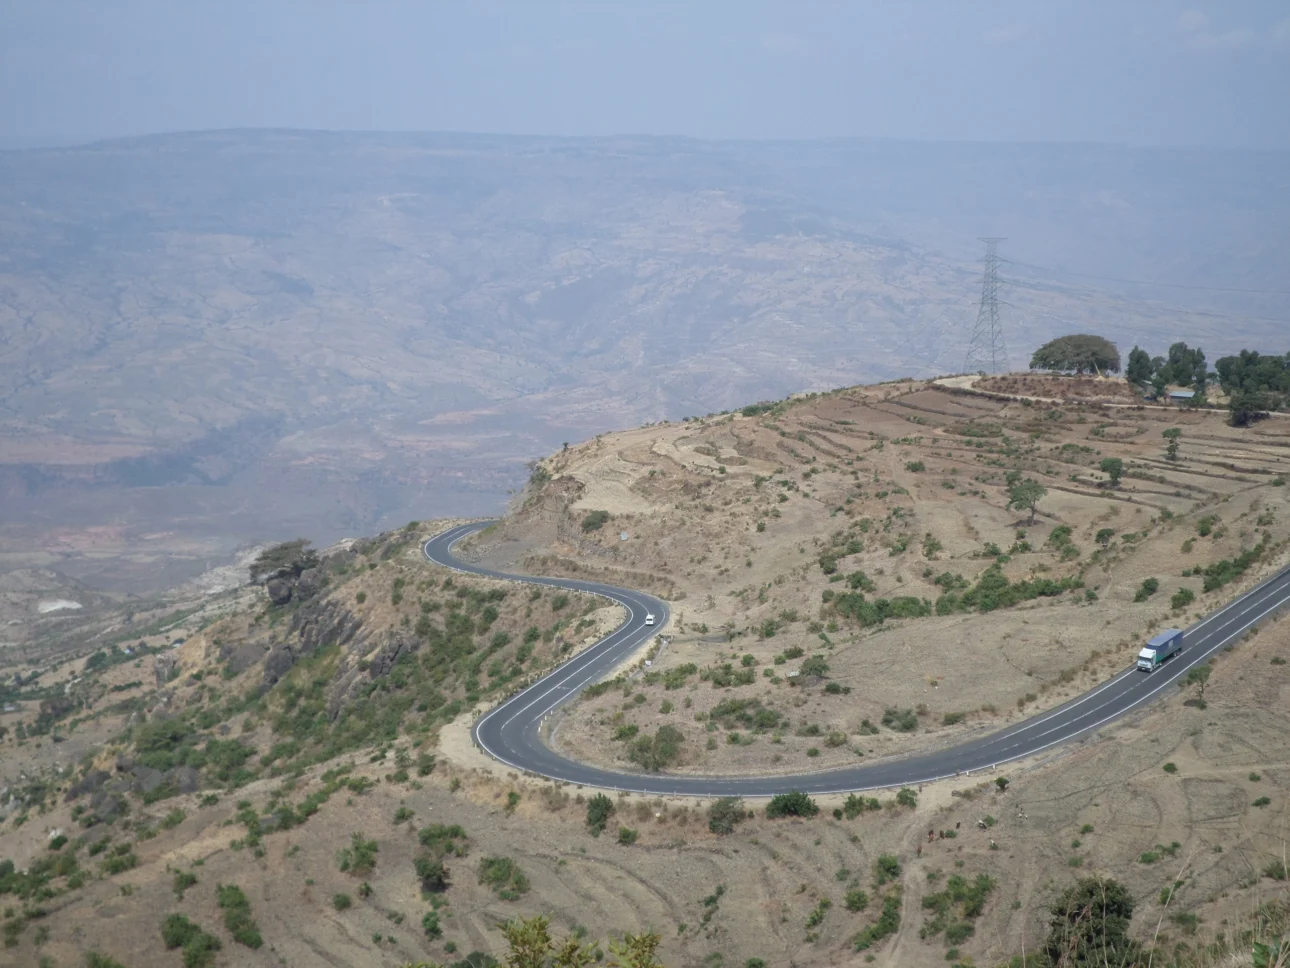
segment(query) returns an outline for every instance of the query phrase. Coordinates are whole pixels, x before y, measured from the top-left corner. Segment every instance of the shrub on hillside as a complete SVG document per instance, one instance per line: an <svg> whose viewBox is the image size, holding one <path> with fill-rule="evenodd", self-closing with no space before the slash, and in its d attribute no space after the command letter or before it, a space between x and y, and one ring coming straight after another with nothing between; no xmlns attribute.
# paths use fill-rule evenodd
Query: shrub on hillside
<svg viewBox="0 0 1290 968"><path fill-rule="evenodd" d="M419 855L414 860L414 870L420 882L422 892L437 893L446 890L450 883L450 879L448 870L441 859L425 855Z"/></svg>
<svg viewBox="0 0 1290 968"><path fill-rule="evenodd" d="M365 839L358 831L351 834L351 845L338 852L337 861L339 869L356 877L365 875L371 872L376 864L376 857L379 848L375 840Z"/></svg>
<svg viewBox="0 0 1290 968"><path fill-rule="evenodd" d="M1126 965L1137 963L1138 944L1127 936L1134 905L1132 894L1121 884L1111 878L1094 877L1082 880L1061 893L1050 909L1050 929L1046 946L1047 954L1052 963L1076 966L1109 964Z"/></svg>
<svg viewBox="0 0 1290 968"><path fill-rule="evenodd" d="M206 968L214 963L215 953L222 948L220 941L182 914L172 914L164 920L161 931L165 947L169 949L182 948L183 961L185 968ZM109 961L103 964L116 964ZM94 964L91 958L88 963Z"/></svg>
<svg viewBox="0 0 1290 968"><path fill-rule="evenodd" d="M653 736L646 734L637 737L628 750L628 758L649 772L657 772L679 759L684 735L678 728L668 725L662 725Z"/></svg>
<svg viewBox="0 0 1290 968"><path fill-rule="evenodd" d="M806 793L799 791L794 791L788 793L778 794L772 797L766 808L766 816L773 819L787 816L812 817L818 814L820 808Z"/></svg>
<svg viewBox="0 0 1290 968"><path fill-rule="evenodd" d="M898 879L902 873L899 861L894 855L883 854L874 862L875 883L879 886Z"/></svg>
<svg viewBox="0 0 1290 968"><path fill-rule="evenodd" d="M710 831L715 834L724 835L732 833L737 825L746 818L746 811L742 799L737 797L724 797L716 800L710 805L708 812L708 822Z"/></svg>
<svg viewBox="0 0 1290 968"><path fill-rule="evenodd" d="M604 794L596 794L588 800L586 815L586 824L593 836L599 836L603 831L608 821L616 811L616 807L612 799Z"/></svg>
<svg viewBox="0 0 1290 968"><path fill-rule="evenodd" d="M866 950L899 930L901 919L901 893L898 888L884 897L881 915L875 923L861 930L853 939L854 946L857 951Z"/></svg>
<svg viewBox="0 0 1290 968"><path fill-rule="evenodd" d="M235 885L220 885L217 889L217 903L224 913L224 923L226 928L237 942L253 949L257 949L262 946L263 942L258 926L252 916L249 901L242 889Z"/></svg>
<svg viewBox="0 0 1290 968"><path fill-rule="evenodd" d="M829 667L823 656L819 655L812 655L803 662L799 672L801 676L823 677L827 675Z"/></svg>
<svg viewBox="0 0 1290 968"><path fill-rule="evenodd" d="M426 847L435 858L454 854L459 857L466 857L468 850L468 839L464 828L458 825L433 824L423 828L418 833L418 839L422 846Z"/></svg>
<svg viewBox="0 0 1290 968"><path fill-rule="evenodd" d="M887 708L881 721L883 726L898 732L911 732L918 728L918 718L912 709L901 710L894 708Z"/></svg>
<svg viewBox="0 0 1290 968"><path fill-rule="evenodd" d="M479 867L479 882L490 887L502 900L516 900L529 890L529 881L517 863L510 858L494 856L481 859Z"/></svg>
<svg viewBox="0 0 1290 968"><path fill-rule="evenodd" d="M590 532L599 530L609 521L610 517L609 512L602 510L594 510L585 515L580 526L584 532Z"/></svg>
<svg viewBox="0 0 1290 968"><path fill-rule="evenodd" d="M848 820L854 819L863 812L881 810L881 803L876 798L870 797L866 798L855 794L850 794L841 809Z"/></svg>
<svg viewBox="0 0 1290 968"><path fill-rule="evenodd" d="M1134 599L1134 603L1140 603L1145 601L1157 592L1160 584L1156 578L1152 577L1143 580L1142 584L1135 594Z"/></svg>

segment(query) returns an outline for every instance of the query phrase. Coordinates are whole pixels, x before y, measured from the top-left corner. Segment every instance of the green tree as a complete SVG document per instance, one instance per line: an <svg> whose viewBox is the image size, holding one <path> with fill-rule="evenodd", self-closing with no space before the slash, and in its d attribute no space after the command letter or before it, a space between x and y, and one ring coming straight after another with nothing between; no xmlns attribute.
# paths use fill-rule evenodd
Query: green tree
<svg viewBox="0 0 1290 968"><path fill-rule="evenodd" d="M414 860L414 869L420 881L422 890L426 892L438 893L446 890L450 882L449 872L441 859L436 858L426 855L419 855Z"/></svg>
<svg viewBox="0 0 1290 968"><path fill-rule="evenodd" d="M1166 458L1172 461L1178 460L1179 441L1182 435L1181 428L1170 428L1162 431L1162 437L1167 441L1166 450Z"/></svg>
<svg viewBox="0 0 1290 968"><path fill-rule="evenodd" d="M1100 373L1119 372L1121 367L1120 355L1114 344L1102 337L1089 334L1075 334L1057 338L1045 344L1035 351L1030 362L1031 369L1078 373L1095 372Z"/></svg>
<svg viewBox="0 0 1290 968"><path fill-rule="evenodd" d="M1242 350L1238 356L1225 357L1217 361L1215 368L1224 391L1230 395L1238 391L1256 392L1268 395L1269 410L1286 406L1286 399L1290 394L1290 353L1283 356L1264 356L1255 351Z"/></svg>
<svg viewBox="0 0 1290 968"><path fill-rule="evenodd" d="M519 919L506 923L502 929L510 949L506 962L507 968L583 968L593 963L598 942L584 943L572 937L558 943L552 937L549 930L549 919L540 915L527 919Z"/></svg>
<svg viewBox="0 0 1290 968"><path fill-rule="evenodd" d="M1132 383L1140 385L1145 385L1151 380L1154 370L1149 354L1135 345L1128 355L1127 364L1125 372L1128 380Z"/></svg>
<svg viewBox="0 0 1290 968"><path fill-rule="evenodd" d="M614 958L609 963L610 968L664 968L656 957L656 952L661 943L661 937L652 931L639 935L625 934L622 942L610 942L610 951Z"/></svg>
<svg viewBox="0 0 1290 968"><path fill-rule="evenodd" d="M301 572L318 564L318 554L308 546L312 543L303 537L274 546L261 553L249 567L249 576L252 583L276 576L289 577L298 577Z"/></svg>
<svg viewBox="0 0 1290 968"><path fill-rule="evenodd" d="M217 903L224 913L224 924L235 940L244 945L254 949L261 948L263 941L258 925L252 915L249 900L243 890L235 885L218 885L217 890Z"/></svg>
<svg viewBox="0 0 1290 968"><path fill-rule="evenodd" d="M766 817L773 819L787 816L812 817L820 812L816 802L805 793L800 790L773 796L766 807Z"/></svg>
<svg viewBox="0 0 1290 968"><path fill-rule="evenodd" d="M746 818L746 811L742 799L737 797L725 797L715 800L710 806L708 812L710 831L715 834L724 835L732 833L737 825Z"/></svg>
<svg viewBox="0 0 1290 968"><path fill-rule="evenodd" d="M1203 391L1208 375L1205 355L1202 349L1189 347L1185 342L1178 342L1171 345L1168 352L1167 367L1171 382L1184 386L1191 386Z"/></svg>
<svg viewBox="0 0 1290 968"><path fill-rule="evenodd" d="M606 794L597 794L588 801L586 816L586 823L593 836L599 836L603 831L609 819L616 811L616 807L613 801Z"/></svg>
<svg viewBox="0 0 1290 968"><path fill-rule="evenodd" d="M1110 965L1125 966L1136 964L1138 947L1127 935L1134 906L1132 895L1122 884L1110 878L1094 877L1084 879L1062 892L1050 909L1050 929L1046 945L1046 953L1051 964L1082 968Z"/></svg>
<svg viewBox="0 0 1290 968"><path fill-rule="evenodd" d="M1145 602L1159 590L1159 580L1153 577L1145 578L1133 599L1135 603Z"/></svg>
<svg viewBox="0 0 1290 968"><path fill-rule="evenodd" d="M803 661L800 671L800 675L804 677L810 676L823 677L827 675L829 667L823 656L819 655L813 655Z"/></svg>
<svg viewBox="0 0 1290 968"><path fill-rule="evenodd" d="M1107 457L1102 459L1099 466L1102 472L1108 474L1112 486L1119 486L1121 480L1124 472L1124 464L1122 459L1117 457Z"/></svg>
<svg viewBox="0 0 1290 968"><path fill-rule="evenodd" d="M379 848L376 841L363 838L362 833L354 832L351 836L351 846L343 849L337 853L337 861L339 869L356 877L361 877L371 872L376 867L376 857Z"/></svg>
<svg viewBox="0 0 1290 968"><path fill-rule="evenodd" d="M1183 688L1195 687L1198 691L1197 704L1201 709L1205 708L1204 692L1211 675L1213 667L1206 663L1191 668L1181 684Z"/></svg>
<svg viewBox="0 0 1290 968"><path fill-rule="evenodd" d="M610 513L604 510L593 510L586 515L582 520L581 527L584 532L589 532L601 529L606 522L610 519Z"/></svg>
<svg viewBox="0 0 1290 968"><path fill-rule="evenodd" d="M1166 373L1162 371L1157 371L1152 378L1152 386L1154 395L1157 400L1163 399L1166 394L1169 382Z"/></svg>
<svg viewBox="0 0 1290 968"><path fill-rule="evenodd" d="M644 734L636 738L627 751L628 758L648 771L656 772L671 764L679 757L684 739L684 734L674 726L662 725L654 735Z"/></svg>
<svg viewBox="0 0 1290 968"><path fill-rule="evenodd" d="M1029 478L1012 484L1009 490L1009 501L1007 507L1030 511L1030 524L1033 525L1038 503L1047 495L1047 489L1042 485L1033 479Z"/></svg>
<svg viewBox="0 0 1290 968"><path fill-rule="evenodd" d="M163 922L162 933L163 941L167 949L182 948L183 961L185 968L207 968L213 963L215 955L222 947L219 940L205 931L182 914L172 914ZM88 958L87 963L91 965L97 964L93 958ZM97 962L104 965L117 964L114 962Z"/></svg>
<svg viewBox="0 0 1290 968"><path fill-rule="evenodd" d="M1267 395L1258 391L1237 390L1230 395L1229 402L1230 421L1232 426L1243 427L1248 426L1268 416L1268 412L1271 408L1271 401Z"/></svg>

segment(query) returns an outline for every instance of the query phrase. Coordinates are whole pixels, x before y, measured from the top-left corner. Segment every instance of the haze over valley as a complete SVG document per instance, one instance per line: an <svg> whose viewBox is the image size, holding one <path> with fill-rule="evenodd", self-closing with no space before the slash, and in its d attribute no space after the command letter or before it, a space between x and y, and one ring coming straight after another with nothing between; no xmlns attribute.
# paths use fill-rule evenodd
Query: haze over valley
<svg viewBox="0 0 1290 968"><path fill-rule="evenodd" d="M1004 330L1014 367L1050 335L1090 328L1161 350L1184 332L1216 356L1275 337L1289 296L1227 289L1284 289L1290 158L1278 152L880 141L720 142L644 137L598 138L233 131L168 135L0 154L0 494L0 561L5 569L41 567L100 588L138 592L194 575L252 542L303 534L321 542L382 529L418 516L497 513L534 458L606 430L720 410L801 391L960 369L979 297L980 234L1003 234Z"/></svg>
<svg viewBox="0 0 1290 968"><path fill-rule="evenodd" d="M788 2L783 0L398 2L0 0L0 965L21 968L1124 968L1275 968L1290 965L1290 172L1290 19L1283 0Z"/></svg>

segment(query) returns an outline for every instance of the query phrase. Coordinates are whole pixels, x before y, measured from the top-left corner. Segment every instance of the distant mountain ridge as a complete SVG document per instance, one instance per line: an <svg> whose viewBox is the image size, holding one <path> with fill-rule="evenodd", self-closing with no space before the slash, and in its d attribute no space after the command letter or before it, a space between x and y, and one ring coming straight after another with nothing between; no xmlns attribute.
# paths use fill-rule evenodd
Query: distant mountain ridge
<svg viewBox="0 0 1290 968"><path fill-rule="evenodd" d="M41 527L115 520L130 534L171 529L219 554L244 539L304 532L323 540L433 514L475 513L498 505L533 456L603 430L722 409L799 390L959 369L976 299L979 234L1007 235L1007 339L1017 366L1050 335L1083 328L1161 348L1179 337L1206 346L1212 358L1281 333L1288 301L1282 296L1130 287L1031 269L1030 265L1170 283L1287 290L1290 154L1071 145L947 145L849 140L739 143L627 136L589 139L450 134L369 134L264 130L176 134L0 154L0 485L5 495L0 550L38 542Z"/></svg>

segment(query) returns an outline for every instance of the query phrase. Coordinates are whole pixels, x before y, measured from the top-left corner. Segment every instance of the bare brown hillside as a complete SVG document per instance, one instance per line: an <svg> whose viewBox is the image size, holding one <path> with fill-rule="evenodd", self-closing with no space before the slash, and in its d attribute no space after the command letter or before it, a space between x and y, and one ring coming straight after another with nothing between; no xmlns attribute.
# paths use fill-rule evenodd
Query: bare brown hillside
<svg viewBox="0 0 1290 968"><path fill-rule="evenodd" d="M468 743L471 715L614 626L621 616L594 599L458 575L426 564L417 547L445 521L342 544L240 595L228 614L193 617L183 645L148 639L139 655L102 652L23 672L0 744L0 876L7 956L18 965L77 965L96 950L131 968L171 968L186 956L165 946L164 921L180 914L220 945L209 965L457 963L473 951L503 958L502 922L547 912L559 931L603 939L627 931L657 930L667 966L887 964L995 964L1043 942L1048 904L1077 877L1105 873L1127 884L1136 902L1133 935L1181 957L1220 936L1235 938L1260 903L1283 899L1290 709L1290 622L1280 621L1217 657L1205 693L1183 689L1083 742L992 774L908 790L819 799L811 818L767 819L764 801L725 806L729 835L710 829L710 802L618 797L599 837L587 828L593 792L509 773ZM1286 561L1289 430L1280 419L1235 431L1214 414L1006 400L905 380L591 439L544 460L513 513L467 552L508 567L599 576L656 590L673 600L671 641L631 678L594 690L554 726L554 742L569 754L631 770L631 738L671 724L684 735L674 771L747 772L821 768L962 738L1058 701L1122 669L1142 635L1204 613ZM1009 474L1044 484L1036 515L1006 505ZM254 934L217 906L219 886L241 888ZM1168 459L1162 430L1182 430L1177 460ZM1124 461L1118 487L1100 468L1107 456ZM1035 396L1071 397L1059 381Z"/></svg>
<svg viewBox="0 0 1290 968"><path fill-rule="evenodd" d="M1156 628L1186 624L1283 562L1290 529L1290 423L1273 419L1248 430L1230 429L1220 413L1006 401L913 381L804 397L747 411L602 436L544 461L519 511L479 541L476 553L498 563L584 574L650 587L674 599L674 639L627 705L617 689L585 701L555 731L555 741L573 755L622 766L630 734L670 722L688 737L679 769L706 772L783 771L828 766L958 738L1072 696L1125 665L1139 640ZM1008 474L1034 479L1048 489L1034 516L1008 505ZM1031 376L1026 384L1058 398L1072 395L1072 380ZM1099 467L1108 456L1122 460L1124 477L1116 487ZM1177 459L1168 459L1163 429L1182 431ZM607 523L588 531L593 512L608 512ZM1217 584L1203 574L1211 565L1223 572Z"/></svg>
<svg viewBox="0 0 1290 968"><path fill-rule="evenodd" d="M42 902L47 914L25 921L8 956L33 966L42 953L58 965L77 965L87 949L109 953L131 968L170 968L181 960L161 944L160 923L170 913L183 913L223 942L216 965L257 965L266 958L343 966L394 965L427 958L446 963L474 950L503 955L500 922L533 913L550 913L560 934L585 931L589 939L648 928L661 932L666 965L743 964L754 956L770 964L828 965L861 961L853 939L878 921L883 899L899 890L897 930L867 949L880 963L930 967L955 961L991 964L1037 946L1046 934L1045 907L1062 887L1089 873L1110 874L1128 884L1138 904L1132 934L1181 952L1243 927L1256 906L1286 896L1277 865L1284 855L1289 776L1283 738L1290 726L1290 626L1283 621L1219 660L1202 709L1183 705L1182 695L1150 708L1096 740L1010 771L1006 794L991 782L944 784L918 791L916 808L900 807L885 793L880 810L834 819L844 800L821 800L817 819L766 820L760 813L723 838L708 832L705 804L619 798L607 833L595 838L585 828L587 792L441 762L426 776L397 777L398 762L417 753L401 740L377 755L350 756L295 777L261 778L204 805L198 793L139 808L117 826L78 831L67 804L3 830L4 851L26 865L45 854L50 829L66 829L85 868L95 872L117 843L126 845L137 866L121 873L92 876L84 887ZM426 852L417 832L435 825L462 826L461 854L447 854L448 890L422 895L413 861ZM264 945L254 952L233 940L214 901L219 884L237 884L246 893ZM329 789L334 792L302 826L249 838L246 820ZM973 884L982 873L991 880L980 914L968 918L956 903L942 919L933 904L955 874ZM485 857L516 864L524 879L509 901L479 878ZM359 876L340 871L338 857L356 834L376 842L375 867ZM875 869L883 855L893 858L900 872L881 885ZM86 852L105 835L111 845L91 858ZM197 880L177 895L180 872ZM433 910L434 938L422 922Z"/></svg>

